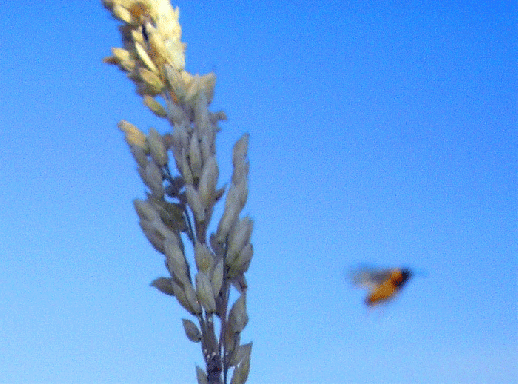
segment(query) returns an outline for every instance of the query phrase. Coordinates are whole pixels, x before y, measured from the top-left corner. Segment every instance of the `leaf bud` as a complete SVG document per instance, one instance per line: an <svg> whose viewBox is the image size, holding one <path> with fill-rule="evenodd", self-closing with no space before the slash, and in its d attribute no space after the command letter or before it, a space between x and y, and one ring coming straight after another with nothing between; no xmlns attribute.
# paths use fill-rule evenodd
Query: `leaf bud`
<svg viewBox="0 0 518 384"><path fill-rule="evenodd" d="M237 222L233 227L229 235L229 247L227 253L227 265L232 264L237 257L239 253L247 243L250 243L250 238L252 233L253 227L253 221L250 217L245 217Z"/></svg>
<svg viewBox="0 0 518 384"><path fill-rule="evenodd" d="M164 244L166 259L167 257L167 264L171 274L178 278L181 283L185 285L190 284L189 272L189 268L184 254L181 249L179 244L179 240L172 236L168 236L165 240Z"/></svg>
<svg viewBox="0 0 518 384"><path fill-rule="evenodd" d="M138 74L141 80L145 83L147 87L146 88L148 94L157 95L161 93L165 86L165 85L160 78L156 73L151 71L144 68L138 68Z"/></svg>
<svg viewBox="0 0 518 384"><path fill-rule="evenodd" d="M196 343L201 341L201 333L197 326L190 320L186 319L182 319L183 326L187 337L189 340Z"/></svg>
<svg viewBox="0 0 518 384"><path fill-rule="evenodd" d="M213 290L215 297L218 297L223 283L224 261L221 257L218 262L216 264L212 272L211 277L211 282Z"/></svg>
<svg viewBox="0 0 518 384"><path fill-rule="evenodd" d="M192 185L186 185L185 190L186 188L186 193L187 201L197 221L202 222L205 220L205 208L201 201L199 193L196 190Z"/></svg>
<svg viewBox="0 0 518 384"><path fill-rule="evenodd" d="M235 165L238 160L246 157L247 155L248 146L249 140L249 135L250 134L246 133L241 136L241 137L235 144L233 148L233 164Z"/></svg>
<svg viewBox="0 0 518 384"><path fill-rule="evenodd" d="M240 182L246 180L249 172L249 165L248 161L244 160L241 160L234 166L231 181L236 185L242 183Z"/></svg>
<svg viewBox="0 0 518 384"><path fill-rule="evenodd" d="M171 278L161 277L151 281L153 282L149 285L154 287L163 293L172 296L174 296L174 292L173 287L171 282Z"/></svg>
<svg viewBox="0 0 518 384"><path fill-rule="evenodd" d="M223 215L218 224L218 227L216 233L216 241L219 243L224 243L232 227L237 219L242 208L239 201L239 192L235 185L231 185L226 197L225 203L225 207Z"/></svg>
<svg viewBox="0 0 518 384"><path fill-rule="evenodd" d="M225 354L224 359L226 364L230 366L230 361L232 361L239 348L240 339L241 339L240 333L236 332L227 327L224 337L224 346Z"/></svg>
<svg viewBox="0 0 518 384"><path fill-rule="evenodd" d="M196 265L198 270L208 275L211 272L214 265L214 257L210 249L206 245L196 241L195 250L195 259Z"/></svg>
<svg viewBox="0 0 518 384"><path fill-rule="evenodd" d="M154 63L147 53L145 49L141 44L142 43L135 42L135 49L137 53L138 56L147 67L149 70L155 73L159 73Z"/></svg>
<svg viewBox="0 0 518 384"><path fill-rule="evenodd" d="M218 181L219 173L217 162L214 156L211 156L208 161L204 164L203 169L201 175L199 186L199 192L201 201L204 206L210 206L215 200L215 192L217 181Z"/></svg>
<svg viewBox="0 0 518 384"><path fill-rule="evenodd" d="M119 4L114 4L112 11L113 16L119 20L129 24L132 22L132 18L131 14L126 8Z"/></svg>
<svg viewBox="0 0 518 384"><path fill-rule="evenodd" d="M192 185L194 182L194 178L189 165L185 151L183 148L180 157L180 162L177 166L181 173L184 180L187 185Z"/></svg>
<svg viewBox="0 0 518 384"><path fill-rule="evenodd" d="M248 194L248 183L247 179L242 179L236 186L239 206L239 210L242 210L246 203Z"/></svg>
<svg viewBox="0 0 518 384"><path fill-rule="evenodd" d="M166 76L169 83L174 94L178 100L178 101L183 102L185 99L186 94L186 90L185 77L188 77L190 75L185 71L181 71L174 67L166 64L165 67Z"/></svg>
<svg viewBox="0 0 518 384"><path fill-rule="evenodd" d="M155 249L160 253L165 254L164 237L158 232L153 224L153 222L141 219L139 220L139 224L143 232L148 240Z"/></svg>
<svg viewBox="0 0 518 384"><path fill-rule="evenodd" d="M131 60L131 56L130 52L125 49L121 48L117 48L113 47L111 50L114 57L119 61L124 61Z"/></svg>
<svg viewBox="0 0 518 384"><path fill-rule="evenodd" d="M202 160L201 153L198 136L194 133L191 138L189 148L189 163L191 171L195 179L197 179L200 177L202 168Z"/></svg>
<svg viewBox="0 0 518 384"><path fill-rule="evenodd" d="M125 139L129 146L136 146L143 149L146 153L149 149L146 141L146 137L144 133L132 124L122 119L118 124L118 129L125 133Z"/></svg>
<svg viewBox="0 0 518 384"><path fill-rule="evenodd" d="M146 106L156 115L163 118L167 117L167 113L164 107L150 95L144 95L143 101Z"/></svg>
<svg viewBox="0 0 518 384"><path fill-rule="evenodd" d="M229 316L229 324L230 328L233 332L240 333L245 327L248 321L248 316L246 312L246 295L242 294L236 301L233 305L230 311Z"/></svg>
<svg viewBox="0 0 518 384"><path fill-rule="evenodd" d="M236 143L233 148L233 155L232 159L233 165L233 169L232 182L237 185L241 180L246 178L248 174L249 166L247 159L247 152L248 148L249 134L244 134Z"/></svg>
<svg viewBox="0 0 518 384"><path fill-rule="evenodd" d="M202 308L197 298L196 293L191 283L189 282L190 283L184 285L185 294L191 306L194 313L192 314L198 315L202 313Z"/></svg>
<svg viewBox="0 0 518 384"><path fill-rule="evenodd" d="M248 243L239 251L238 256L228 265L230 266L229 277L233 277L243 273L247 271L250 265L253 254L253 247L251 243Z"/></svg>
<svg viewBox="0 0 518 384"><path fill-rule="evenodd" d="M214 313L216 310L216 304L212 287L209 277L203 272L198 272L196 276L196 294L199 301L205 310L209 313Z"/></svg>
<svg viewBox="0 0 518 384"><path fill-rule="evenodd" d="M151 156L154 161L158 166L162 167L166 165L168 161L168 157L166 149L161 135L157 131L153 126L149 131L147 138L147 142L149 146Z"/></svg>
<svg viewBox="0 0 518 384"><path fill-rule="evenodd" d="M159 219L159 215L157 211L153 205L148 200L134 199L133 202L134 207L138 215L141 220L154 221Z"/></svg>
<svg viewBox="0 0 518 384"><path fill-rule="evenodd" d="M202 159L204 163L208 161L209 159L215 155L214 145L216 144L214 142L215 138L215 134L210 132L208 133L203 135L200 142L200 148L202 156Z"/></svg>
<svg viewBox="0 0 518 384"><path fill-rule="evenodd" d="M252 345L254 344L251 342L246 344L245 344L238 347L236 352L233 356L230 362L231 367L232 366L237 366L238 364L246 359L250 360Z"/></svg>
<svg viewBox="0 0 518 384"><path fill-rule="evenodd" d="M137 163L139 167L144 168L146 167L149 162L148 158L145 151L140 147L132 145L130 145L130 150L132 154L134 159Z"/></svg>
<svg viewBox="0 0 518 384"><path fill-rule="evenodd" d="M250 354L248 357L243 359L235 369L230 384L244 384L246 381L248 377L250 368Z"/></svg>
<svg viewBox="0 0 518 384"><path fill-rule="evenodd" d="M164 191L162 175L161 171L158 165L154 161L150 161L144 168L140 167L138 169L139 174L146 186L148 186L152 193L155 197L160 198L164 195Z"/></svg>
<svg viewBox="0 0 518 384"><path fill-rule="evenodd" d="M218 242L217 237L215 233L211 233L210 238L210 244L211 248L218 257L222 257L225 253L225 248L223 243Z"/></svg>
<svg viewBox="0 0 518 384"><path fill-rule="evenodd" d="M182 307L187 310L190 314L194 315L198 314L197 313L191 304L191 303L188 299L185 291L180 284L173 279L172 280L172 285L174 293L174 295Z"/></svg>

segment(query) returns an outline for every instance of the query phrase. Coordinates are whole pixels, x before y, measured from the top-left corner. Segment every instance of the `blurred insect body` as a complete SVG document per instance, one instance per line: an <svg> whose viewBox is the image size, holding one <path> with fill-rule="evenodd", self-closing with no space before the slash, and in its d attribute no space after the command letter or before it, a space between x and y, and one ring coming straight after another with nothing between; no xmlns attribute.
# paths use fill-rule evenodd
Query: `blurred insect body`
<svg viewBox="0 0 518 384"><path fill-rule="evenodd" d="M383 270L367 267L363 267L352 271L350 274L350 279L354 285L361 288L365 288L371 290L365 300L365 304L368 306L374 306L380 304L389 300L395 296L412 276L412 272L406 268L383 269Z"/></svg>

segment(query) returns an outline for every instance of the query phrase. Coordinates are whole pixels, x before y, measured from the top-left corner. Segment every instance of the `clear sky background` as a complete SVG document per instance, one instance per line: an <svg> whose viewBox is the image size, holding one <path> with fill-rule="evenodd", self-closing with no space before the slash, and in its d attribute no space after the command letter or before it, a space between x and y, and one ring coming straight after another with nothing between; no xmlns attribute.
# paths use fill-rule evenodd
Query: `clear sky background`
<svg viewBox="0 0 518 384"><path fill-rule="evenodd" d="M224 109L229 117L217 139L221 186L230 176L231 147L243 132L250 132L250 196L244 213L254 217L254 259L248 275L250 321L241 339L254 342L249 383L513 383L518 375L517 300L517 2L253 1L182 1L177 2L187 50L187 69L193 73L217 72L217 84L213 110ZM131 199L143 197L145 190L116 122L124 118L146 131L153 125L164 134L170 127L145 109L125 74L101 62L120 41L117 24L98 1L16 1L2 5L0 48L1 208L0 383L195 383L195 364L204 365L199 346L187 341L179 318L188 317L175 300L148 286L155 277L166 275L162 256L155 252L141 233ZM366 292L352 288L345 279L347 269L362 262L385 267L408 266L424 273L411 280L398 299L380 310L368 311L362 304Z"/></svg>

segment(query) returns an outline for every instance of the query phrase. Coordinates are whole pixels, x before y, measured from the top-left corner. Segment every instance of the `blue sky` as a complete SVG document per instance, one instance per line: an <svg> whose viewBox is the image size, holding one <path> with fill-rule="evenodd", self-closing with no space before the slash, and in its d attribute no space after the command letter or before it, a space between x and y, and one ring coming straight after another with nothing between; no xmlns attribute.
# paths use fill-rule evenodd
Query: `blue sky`
<svg viewBox="0 0 518 384"><path fill-rule="evenodd" d="M187 45L187 69L193 73L217 72L217 84L213 110L224 109L229 117L217 139L221 186L229 178L231 145L245 132L250 132L250 196L244 212L254 217L254 258L248 277L250 322L241 339L254 342L249 383L511 383L518 373L517 298L517 35L515 2L468 2L282 1L178 1L184 41ZM199 346L186 340L179 318L188 317L175 301L147 286L155 278L166 274L162 256L155 252L142 235L131 202L146 192L116 122L124 118L146 131L153 126L163 133L170 128L147 111L124 74L100 62L120 40L116 24L99 2L18 2L3 5L1 48L0 158L2 170L0 252L3 270L0 303L0 383L195 383L195 364L203 364ZM362 262L386 267L406 265L424 273L411 281L396 301L379 310L369 312L362 304L365 292L351 288L344 278L347 269Z"/></svg>

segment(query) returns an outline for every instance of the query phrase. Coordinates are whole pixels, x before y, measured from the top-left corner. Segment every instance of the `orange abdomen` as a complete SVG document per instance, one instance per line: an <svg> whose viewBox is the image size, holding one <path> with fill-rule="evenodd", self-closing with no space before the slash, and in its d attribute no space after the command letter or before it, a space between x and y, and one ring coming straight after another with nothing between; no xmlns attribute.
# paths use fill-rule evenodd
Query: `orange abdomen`
<svg viewBox="0 0 518 384"><path fill-rule="evenodd" d="M387 280L385 281L375 289L372 292L366 299L365 302L369 307L383 301L390 299L394 295L395 295L410 277L410 272L405 269L401 270L396 268L391 274Z"/></svg>

